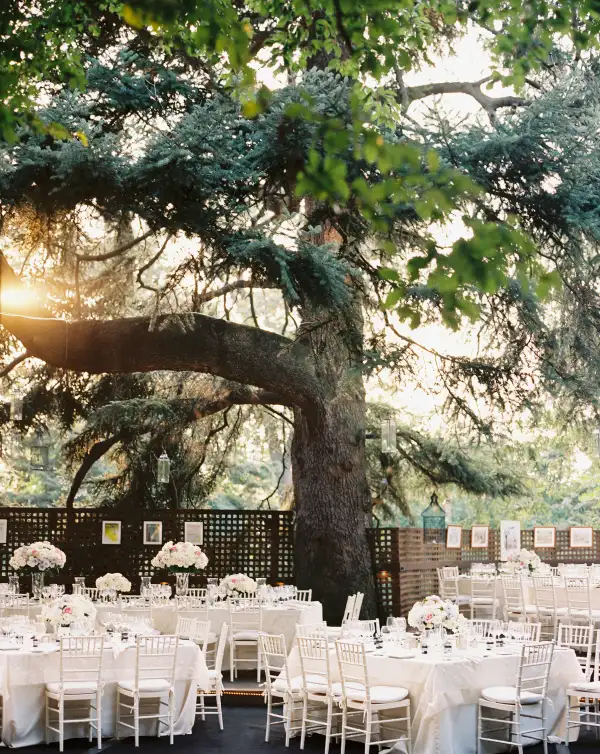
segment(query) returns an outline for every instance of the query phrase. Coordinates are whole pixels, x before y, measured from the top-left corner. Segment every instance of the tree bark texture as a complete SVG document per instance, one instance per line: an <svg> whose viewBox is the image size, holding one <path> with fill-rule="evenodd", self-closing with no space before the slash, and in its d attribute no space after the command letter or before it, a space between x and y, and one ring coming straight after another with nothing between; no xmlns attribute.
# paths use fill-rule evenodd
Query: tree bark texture
<svg viewBox="0 0 600 754"><path fill-rule="evenodd" d="M292 468L296 509L295 548L296 581L299 588L313 588L313 597L322 601L325 619L339 625L348 595L357 591L364 591L363 615L376 616L375 586L366 526L371 497L366 477L365 432L366 401L361 367L362 345L362 312L358 301L344 314L330 321L331 312L322 312L316 315L324 324L315 328L315 314L310 313L310 342L315 374L324 392L323 407L316 423L302 411L296 409L292 453Z"/></svg>

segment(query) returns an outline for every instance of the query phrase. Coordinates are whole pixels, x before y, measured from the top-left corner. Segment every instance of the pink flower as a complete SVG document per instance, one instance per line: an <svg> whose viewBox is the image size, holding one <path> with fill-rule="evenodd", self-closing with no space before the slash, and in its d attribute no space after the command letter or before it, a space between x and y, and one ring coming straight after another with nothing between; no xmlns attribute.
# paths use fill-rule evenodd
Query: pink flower
<svg viewBox="0 0 600 754"><path fill-rule="evenodd" d="M65 607L63 611L63 612L67 614L71 614L72 612L72 608L68 607Z"/></svg>

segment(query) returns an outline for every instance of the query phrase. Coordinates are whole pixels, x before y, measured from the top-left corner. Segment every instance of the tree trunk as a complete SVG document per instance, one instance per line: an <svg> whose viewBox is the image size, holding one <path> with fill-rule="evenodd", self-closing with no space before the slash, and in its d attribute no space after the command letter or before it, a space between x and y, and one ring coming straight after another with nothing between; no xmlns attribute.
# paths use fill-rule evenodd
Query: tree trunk
<svg viewBox="0 0 600 754"><path fill-rule="evenodd" d="M370 493L366 476L365 439L365 394L360 360L362 355L362 314L358 300L346 314L331 320L331 311L305 317L307 330L315 365L315 373L323 389L324 401L317 421L297 408L292 446L292 465L296 510L295 551L296 582L299 588L312 588L314 597L322 602L326 620L339 625L348 595L357 591L364 592L363 614L374 618L376 614L376 597L366 525L370 504ZM322 325L315 327L315 321L322 321Z"/></svg>

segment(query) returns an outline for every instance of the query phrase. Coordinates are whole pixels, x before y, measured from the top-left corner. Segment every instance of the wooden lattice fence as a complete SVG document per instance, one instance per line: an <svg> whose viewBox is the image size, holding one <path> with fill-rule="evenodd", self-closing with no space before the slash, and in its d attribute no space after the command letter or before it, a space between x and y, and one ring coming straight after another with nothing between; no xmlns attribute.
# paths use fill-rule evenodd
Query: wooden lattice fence
<svg viewBox="0 0 600 754"><path fill-rule="evenodd" d="M202 522L204 530L204 549L209 557L209 564L199 583L210 577L222 577L233 572L243 572L253 577L265 576L272 583L282 580L289 583L293 577L293 514L289 512L186 510L133 510L125 512L112 509L75 509L70 517L66 509L0 508L0 519L7 519L7 542L0 545L0 578L5 580L12 571L7 564L11 554L19 546L40 540L48 540L65 551L68 561L57 581L70 582L73 576L86 575L91 577L88 582L107 572L120 571L132 581L134 590L138 588L140 576L158 576L150 561L160 548L155 545L143 545L143 521L161 521L163 525L163 542L183 540L185 522ZM121 545L102 545L102 521L121 520ZM168 580L167 575L161 572L160 577Z"/></svg>
<svg viewBox="0 0 600 754"><path fill-rule="evenodd" d="M414 602L438 591L438 586L436 569L444 565L457 565L463 571L467 571L473 562L500 562L500 538L498 530L489 529L489 547L484 549L471 548L471 530L463 529L460 549L447 549L445 545L445 532L428 532L429 538L438 542L426 541L423 529L409 528L380 528L371 531L374 567L378 587L380 616L406 614ZM592 548L570 548L570 530L556 530L556 547L534 549L534 530L521 530L521 547L536 551L543 561L555 566L559 563L600 562L600 531L594 531Z"/></svg>

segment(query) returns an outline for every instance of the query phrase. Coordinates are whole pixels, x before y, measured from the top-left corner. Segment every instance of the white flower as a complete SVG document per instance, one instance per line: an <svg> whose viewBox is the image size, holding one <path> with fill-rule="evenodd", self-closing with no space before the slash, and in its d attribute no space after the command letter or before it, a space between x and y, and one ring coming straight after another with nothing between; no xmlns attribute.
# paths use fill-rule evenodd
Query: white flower
<svg viewBox="0 0 600 754"><path fill-rule="evenodd" d="M465 620L464 616L460 615L458 605L448 600L442 600L438 595L432 595L419 602L415 603L409 612L408 617L408 624L416 628L421 631L428 629L436 628L441 626L449 630L456 631L460 629L465 624Z"/></svg>
<svg viewBox="0 0 600 754"><path fill-rule="evenodd" d="M229 575L222 579L219 586L227 596L244 595L255 594L257 587L257 582L244 574L240 573Z"/></svg>
<svg viewBox="0 0 600 754"><path fill-rule="evenodd" d="M540 558L535 552L522 548L519 552L511 553L501 565L500 570L505 573L531 573L548 574L548 564L543 564Z"/></svg>
<svg viewBox="0 0 600 754"><path fill-rule="evenodd" d="M65 595L54 600L49 604L43 606L41 615L43 620L54 625L70 625L76 622L93 622L96 615L96 609L90 599L82 595Z"/></svg>
<svg viewBox="0 0 600 754"><path fill-rule="evenodd" d="M208 558L198 545L187 542L167 542L152 560L151 563L155 568L172 569L177 568L192 571L204 569L208 563Z"/></svg>
<svg viewBox="0 0 600 754"><path fill-rule="evenodd" d="M103 591L112 590L119 592L131 592L131 582L120 573L116 572L117 573L108 573L103 576L96 579L96 587Z"/></svg>
<svg viewBox="0 0 600 754"><path fill-rule="evenodd" d="M8 564L15 570L19 570L27 567L28 568L41 571L62 569L66 561L66 556L64 552L50 543L43 540L43 542L37 542L17 548L10 559Z"/></svg>

